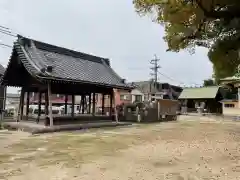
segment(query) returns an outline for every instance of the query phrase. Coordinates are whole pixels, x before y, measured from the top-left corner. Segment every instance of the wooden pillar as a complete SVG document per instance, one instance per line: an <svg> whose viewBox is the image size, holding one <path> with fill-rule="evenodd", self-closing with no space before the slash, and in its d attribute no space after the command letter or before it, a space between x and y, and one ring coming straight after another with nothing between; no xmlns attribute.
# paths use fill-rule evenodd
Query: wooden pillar
<svg viewBox="0 0 240 180"><path fill-rule="evenodd" d="M41 106L42 102L41 104L42 96L42 92L39 92L38 95L38 112L37 123L39 123L41 115Z"/></svg>
<svg viewBox="0 0 240 180"><path fill-rule="evenodd" d="M84 114L85 100L85 95L83 95L81 96L82 108L82 114Z"/></svg>
<svg viewBox="0 0 240 180"><path fill-rule="evenodd" d="M113 103L113 93L111 93L110 96L110 112L109 113L110 117L112 117L112 113Z"/></svg>
<svg viewBox="0 0 240 180"><path fill-rule="evenodd" d="M115 121L118 122L118 112L117 111L115 99L116 99L115 95L115 91L113 89L113 101L114 107L115 117Z"/></svg>
<svg viewBox="0 0 240 180"><path fill-rule="evenodd" d="M88 113L91 114L91 106L92 98L91 100L92 97L90 93L89 96L89 100Z"/></svg>
<svg viewBox="0 0 240 180"><path fill-rule="evenodd" d="M27 96L26 109L26 120L28 120L29 112L29 105L30 97L30 93L31 92L27 91Z"/></svg>
<svg viewBox="0 0 240 180"><path fill-rule="evenodd" d="M54 126L53 125L53 121L52 108L52 101L51 96L52 98L51 89L51 85L52 84L48 83L48 98L49 106L49 110L48 115L49 113L50 127Z"/></svg>
<svg viewBox="0 0 240 180"><path fill-rule="evenodd" d="M68 95L65 95L65 114L69 113L67 112L68 110L68 105L67 107L68 103Z"/></svg>
<svg viewBox="0 0 240 180"><path fill-rule="evenodd" d="M49 103L48 98L49 100L48 96L48 92L49 91L45 92L45 116L48 117L49 113Z"/></svg>
<svg viewBox="0 0 240 180"><path fill-rule="evenodd" d="M75 106L75 95L72 95L72 105L71 112L72 120L74 118L74 114Z"/></svg>
<svg viewBox="0 0 240 180"><path fill-rule="evenodd" d="M102 115L104 115L105 101L105 94L102 94Z"/></svg>
<svg viewBox="0 0 240 180"><path fill-rule="evenodd" d="M95 112L96 106L95 108L96 102L96 95L97 94L93 93L93 99L92 103L93 101L92 110L92 115L95 116Z"/></svg>
<svg viewBox="0 0 240 180"><path fill-rule="evenodd" d="M18 111L17 121L18 123L21 119L22 121L23 114L24 100L24 89L22 88L21 90L20 99Z"/></svg>

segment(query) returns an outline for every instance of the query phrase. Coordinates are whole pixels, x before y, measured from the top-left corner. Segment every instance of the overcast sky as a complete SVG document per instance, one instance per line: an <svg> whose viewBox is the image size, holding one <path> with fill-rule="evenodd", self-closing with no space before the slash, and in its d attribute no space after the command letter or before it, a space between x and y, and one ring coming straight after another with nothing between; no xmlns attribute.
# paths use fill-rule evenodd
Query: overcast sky
<svg viewBox="0 0 240 180"><path fill-rule="evenodd" d="M152 22L150 18L146 17L141 17L135 12L132 4L132 0L87 0L83 1L75 0L68 1L64 0L0 0L0 24L10 28L15 32L34 39L95 55L105 57L111 59L111 65L118 74L129 81L148 80L150 77L149 61L153 58L155 53L160 58L161 72L172 79L160 75L158 79L162 82L168 82L174 84L184 83L188 85L197 84L202 84L203 79L211 77L212 73L212 66L207 57L207 50L203 49L197 49L196 53L192 55L185 51L177 53L166 52L167 46L163 40L164 30L161 26ZM7 65L11 52L11 48L4 48L0 46L0 64ZM14 38L0 34L1 43L12 45ZM17 91L13 88L9 88L7 92L12 92Z"/></svg>

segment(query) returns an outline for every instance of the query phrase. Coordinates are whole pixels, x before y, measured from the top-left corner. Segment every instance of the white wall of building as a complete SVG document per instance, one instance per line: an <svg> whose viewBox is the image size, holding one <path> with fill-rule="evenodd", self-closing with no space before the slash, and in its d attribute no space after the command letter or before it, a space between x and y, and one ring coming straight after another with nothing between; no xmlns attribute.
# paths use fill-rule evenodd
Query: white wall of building
<svg viewBox="0 0 240 180"><path fill-rule="evenodd" d="M141 91L137 89L133 89L131 92L131 98L132 102L135 102L136 98L136 94L138 96L142 96L142 101L144 101L144 95Z"/></svg>

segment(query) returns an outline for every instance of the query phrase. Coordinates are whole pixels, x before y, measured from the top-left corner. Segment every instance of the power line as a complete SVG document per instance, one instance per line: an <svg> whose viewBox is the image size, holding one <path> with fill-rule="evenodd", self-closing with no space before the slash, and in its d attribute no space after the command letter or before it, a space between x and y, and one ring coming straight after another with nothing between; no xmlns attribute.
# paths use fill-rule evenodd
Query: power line
<svg viewBox="0 0 240 180"><path fill-rule="evenodd" d="M15 37L16 37L18 36L13 34L9 31L10 32L0 29L0 33L10 36Z"/></svg>
<svg viewBox="0 0 240 180"><path fill-rule="evenodd" d="M164 73L158 71L159 74L168 79L174 82L176 82L185 86L185 83L184 83L173 78L169 76ZM199 84L190 82L192 83L190 84L193 84L197 86L202 86Z"/></svg>
<svg viewBox="0 0 240 180"><path fill-rule="evenodd" d="M174 79L158 71L159 74L172 81L182 84L184 84L184 83Z"/></svg>
<svg viewBox="0 0 240 180"><path fill-rule="evenodd" d="M12 32L12 30L8 27L1 25L0 26L0 33L10 36L15 37L17 37L17 34Z"/></svg>
<svg viewBox="0 0 240 180"><path fill-rule="evenodd" d="M10 28L0 25L0 28L7 29L5 30L10 30Z"/></svg>
<svg viewBox="0 0 240 180"><path fill-rule="evenodd" d="M0 43L0 46L9 47L7 48L12 48L12 46L6 44Z"/></svg>

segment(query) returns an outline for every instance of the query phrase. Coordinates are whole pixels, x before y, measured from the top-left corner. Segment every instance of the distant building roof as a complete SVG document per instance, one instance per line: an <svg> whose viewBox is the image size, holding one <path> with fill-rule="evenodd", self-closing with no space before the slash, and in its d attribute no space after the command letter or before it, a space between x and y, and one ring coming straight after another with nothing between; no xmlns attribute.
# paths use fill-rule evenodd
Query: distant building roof
<svg viewBox="0 0 240 180"><path fill-rule="evenodd" d="M109 59L104 58L91 55L52 45L42 42L20 36L18 36L18 40L14 43L12 57L6 70L6 72L10 71L14 71L14 67L10 65L15 62L15 56L18 56L20 61L31 76L40 80L50 80L74 83L80 83L97 85L110 87L113 88L130 88L115 72L110 66ZM11 86L7 79L12 75L4 76L2 83ZM14 86L13 81L12 86Z"/></svg>
<svg viewBox="0 0 240 180"><path fill-rule="evenodd" d="M160 83L157 83L157 88L155 85L153 81L139 81L137 82L132 82L132 86L133 86L138 89L143 93L155 93L160 91Z"/></svg>
<svg viewBox="0 0 240 180"><path fill-rule="evenodd" d="M155 86L154 82L150 81L140 81L136 82L128 83L132 85L133 85L133 86L138 89L143 93L160 93L164 86L170 87L168 88L174 90L172 91L177 91L181 92L182 90L182 88L177 86L172 85L168 83L160 83L158 82Z"/></svg>
<svg viewBox="0 0 240 180"><path fill-rule="evenodd" d="M215 98L218 92L219 88L218 86L211 86L209 87L190 88L184 88L181 94L180 95L179 99L211 99Z"/></svg>

